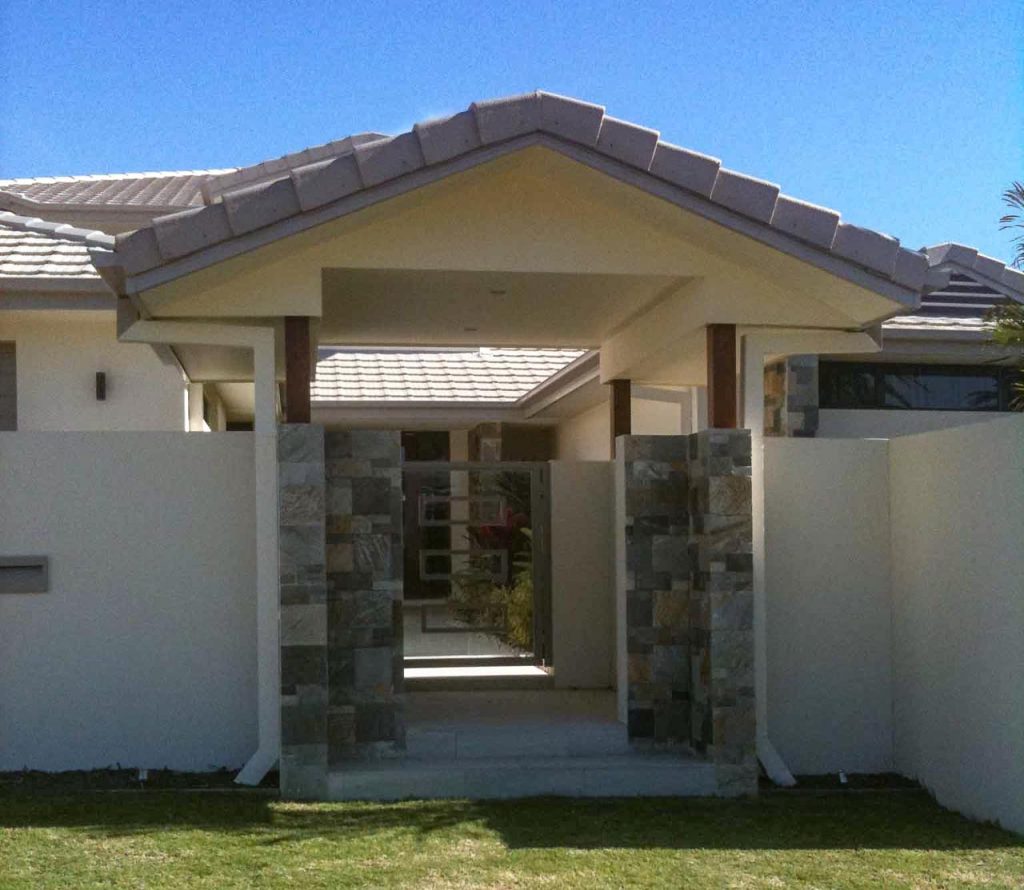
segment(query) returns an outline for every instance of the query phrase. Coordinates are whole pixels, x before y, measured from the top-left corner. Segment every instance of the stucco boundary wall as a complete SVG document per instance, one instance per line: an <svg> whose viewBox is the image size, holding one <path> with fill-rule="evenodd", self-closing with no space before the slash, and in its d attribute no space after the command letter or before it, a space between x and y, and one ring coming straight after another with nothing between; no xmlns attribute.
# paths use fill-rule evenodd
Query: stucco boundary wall
<svg viewBox="0 0 1024 890"><path fill-rule="evenodd" d="M0 432L0 556L42 556L50 560L47 592L0 593L0 771L30 769L53 771L114 767L202 771L243 766L257 748L256 559L254 433L188 434L184 432L21 432Z"/></svg>
<svg viewBox="0 0 1024 890"><path fill-rule="evenodd" d="M1024 833L1024 539L1024 417L1013 417L888 440L768 439L765 444L766 576L768 647L768 734L794 773L895 771L918 780L944 805Z"/></svg>
<svg viewBox="0 0 1024 890"><path fill-rule="evenodd" d="M890 440L895 722L895 760L898 771L918 779L943 804L978 819L991 820L1024 834L1024 417L1016 416L995 421Z"/></svg>

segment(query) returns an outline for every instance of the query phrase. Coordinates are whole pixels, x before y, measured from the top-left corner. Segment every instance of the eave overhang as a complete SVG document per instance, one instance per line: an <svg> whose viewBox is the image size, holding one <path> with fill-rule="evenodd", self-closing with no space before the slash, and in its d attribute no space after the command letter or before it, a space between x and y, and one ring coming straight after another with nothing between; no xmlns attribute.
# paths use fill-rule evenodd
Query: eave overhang
<svg viewBox="0 0 1024 890"><path fill-rule="evenodd" d="M838 213L781 195L778 186L721 167L720 161L661 141L657 132L607 116L602 107L543 92L480 103L450 118L426 122L399 136L362 144L345 156L293 169L272 182L225 193L217 203L158 219L150 226L117 238L112 264L124 272L123 292L137 294L466 170L532 146L543 146L726 228L891 300L894 312L917 307L922 291L944 284L943 273L931 270L925 254L901 247L895 238L841 222Z"/></svg>

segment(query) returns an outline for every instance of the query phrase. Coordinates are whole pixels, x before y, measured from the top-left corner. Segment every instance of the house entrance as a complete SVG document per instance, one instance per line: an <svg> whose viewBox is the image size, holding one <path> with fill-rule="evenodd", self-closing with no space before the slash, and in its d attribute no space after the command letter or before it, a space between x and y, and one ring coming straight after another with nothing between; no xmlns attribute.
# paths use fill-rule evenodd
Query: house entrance
<svg viewBox="0 0 1024 890"><path fill-rule="evenodd" d="M406 675L413 669L551 666L551 643L549 523L549 469L541 462L460 462L421 460L403 464L404 561L403 632Z"/></svg>

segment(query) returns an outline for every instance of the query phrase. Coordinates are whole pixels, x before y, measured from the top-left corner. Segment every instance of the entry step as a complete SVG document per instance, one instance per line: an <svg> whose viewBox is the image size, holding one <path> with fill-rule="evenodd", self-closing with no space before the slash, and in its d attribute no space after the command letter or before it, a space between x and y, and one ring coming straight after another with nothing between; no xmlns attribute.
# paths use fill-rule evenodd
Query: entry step
<svg viewBox="0 0 1024 890"><path fill-rule="evenodd" d="M688 796L710 796L716 793L715 773L712 764L675 755L632 752L624 755L592 757L502 758L486 760L437 760L429 762L407 760L332 773L329 778L328 794L332 800L386 800L455 798L496 799L551 795L578 797Z"/></svg>
<svg viewBox="0 0 1024 890"><path fill-rule="evenodd" d="M548 722L523 722L515 721L502 726L463 726L443 725L409 726L406 735L406 756L409 761L445 760L458 761L501 758L578 757L629 754L630 750L626 726L616 722L578 721L555 724Z"/></svg>

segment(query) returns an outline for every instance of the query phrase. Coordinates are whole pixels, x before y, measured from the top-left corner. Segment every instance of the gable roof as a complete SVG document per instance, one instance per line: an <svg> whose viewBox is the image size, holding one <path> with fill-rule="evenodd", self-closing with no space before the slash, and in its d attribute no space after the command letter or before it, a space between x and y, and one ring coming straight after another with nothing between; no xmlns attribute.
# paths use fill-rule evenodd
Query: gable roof
<svg viewBox="0 0 1024 890"><path fill-rule="evenodd" d="M481 348L477 349L442 349L414 351L395 349L367 350L322 350L311 387L311 398L316 402L451 402L513 404L583 355L585 351L576 349Z"/></svg>
<svg viewBox="0 0 1024 890"><path fill-rule="evenodd" d="M350 154L356 146L388 138L385 134L363 132L316 146L310 147L250 166L239 168L208 177L200 186L206 204L216 200L226 192L263 182L285 175L294 168Z"/></svg>
<svg viewBox="0 0 1024 890"><path fill-rule="evenodd" d="M990 288L993 292L1024 302L1024 272L1004 264L1001 260L981 254L975 249L960 244L948 242L923 249L931 267L966 274L975 280Z"/></svg>
<svg viewBox="0 0 1024 890"><path fill-rule="evenodd" d="M227 191L265 181L299 166L337 157L352 151L355 146L387 138L382 133L362 133L308 148L249 166L201 170L77 175L0 179L0 207L5 203L18 207L59 208L118 208L151 209L157 212L172 212L209 203Z"/></svg>
<svg viewBox="0 0 1024 890"><path fill-rule="evenodd" d="M207 179L232 172L235 168L228 169L85 175L7 179L0 179L0 205L13 203L25 207L38 206L41 211L48 207L77 207L104 208L123 207L171 211L203 204L201 186Z"/></svg>
<svg viewBox="0 0 1024 890"><path fill-rule="evenodd" d="M852 275L851 268L865 271L890 294L917 294L929 284L929 264L923 253L902 248L896 238L840 221L840 213L783 195L777 185L723 168L719 160L661 141L656 131L605 115L603 107L543 91L472 104L467 110L447 118L419 123L406 133L361 144L342 156L285 170L271 182L224 192L217 203L156 219L152 225L118 237L115 254L108 262L132 277L189 259L167 271L166 280L326 221L372 201L409 187L530 144L545 144L635 178L638 173L681 206L820 265L839 275ZM207 249L224 245L214 258Z"/></svg>
<svg viewBox="0 0 1024 890"><path fill-rule="evenodd" d="M945 271L949 276L948 284L923 296L920 307L913 314L897 316L884 323L885 330L894 335L900 332L963 333L982 333L993 327L986 319L987 312L1010 299L1024 303L1024 272L1005 265L1000 260L980 254L975 249L951 242L923 249L930 266Z"/></svg>
<svg viewBox="0 0 1024 890"><path fill-rule="evenodd" d="M17 215L9 212L0 212L0 288L33 289L61 284L73 289L83 285L89 290L96 290L100 280L92 261L90 250L110 250L114 244L114 238L104 233Z"/></svg>

